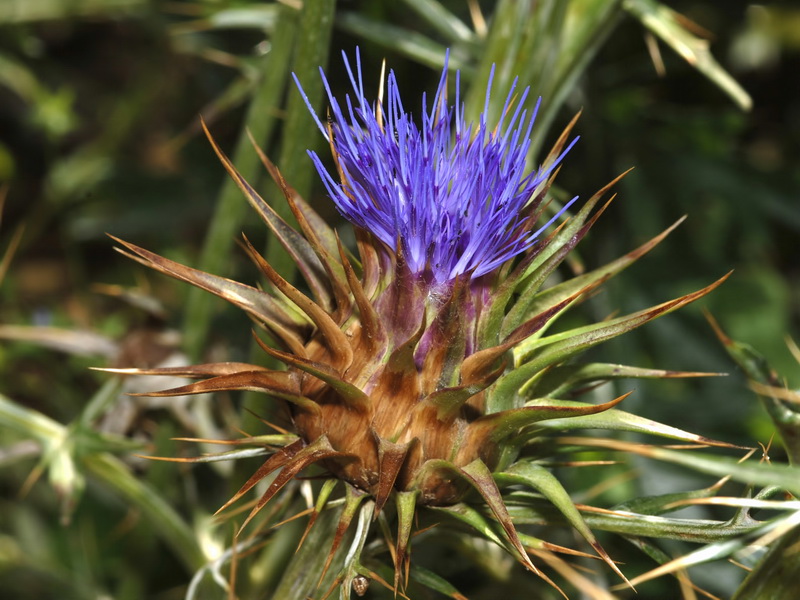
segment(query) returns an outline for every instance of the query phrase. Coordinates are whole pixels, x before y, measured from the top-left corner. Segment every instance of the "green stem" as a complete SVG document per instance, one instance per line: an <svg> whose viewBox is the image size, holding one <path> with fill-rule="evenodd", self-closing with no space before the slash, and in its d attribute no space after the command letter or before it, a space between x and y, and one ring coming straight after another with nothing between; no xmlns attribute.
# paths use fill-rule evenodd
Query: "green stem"
<svg viewBox="0 0 800 600"><path fill-rule="evenodd" d="M158 492L132 475L128 468L118 458L106 453L100 453L83 456L82 463L86 469L105 484L118 492L123 498L143 511L158 533L182 561L188 570L193 572L205 565L207 561L192 529L163 499Z"/></svg>
<svg viewBox="0 0 800 600"><path fill-rule="evenodd" d="M294 47L297 11L283 6L272 39L272 49L261 61L261 80L248 109L243 128L233 153L232 161L247 180L254 180L260 174L262 167L247 135L248 129L260 147L265 147L276 125L275 108L279 105L287 83L291 52ZM234 182L226 177L219 194L215 212L209 228L199 262L199 269L212 273L220 273L227 261L236 235L247 213L248 205ZM201 357L211 323L215 300L206 291L192 287L188 293L183 331L185 348L192 359L196 361Z"/></svg>
<svg viewBox="0 0 800 600"><path fill-rule="evenodd" d="M316 0L312 2L305 2L300 15L300 25L293 64L293 71L302 81L303 89L310 103L318 114L323 96L323 88L318 69L327 65L335 8L335 0ZM304 198L308 198L317 174L307 154L307 150L317 145L322 137L300 93L293 89L287 99L285 128L282 138L282 146L278 164L286 181ZM291 280L296 266L275 237L269 237L266 256L268 262L286 279ZM273 208L289 223L295 222L287 203L280 201L273 203ZM277 188L273 185L273 189L278 197Z"/></svg>

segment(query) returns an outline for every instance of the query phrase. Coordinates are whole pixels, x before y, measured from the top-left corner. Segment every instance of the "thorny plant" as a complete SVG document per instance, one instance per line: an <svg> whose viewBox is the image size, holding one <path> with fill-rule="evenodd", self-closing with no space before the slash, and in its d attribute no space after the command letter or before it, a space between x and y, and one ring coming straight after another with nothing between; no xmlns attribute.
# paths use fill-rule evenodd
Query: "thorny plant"
<svg viewBox="0 0 800 600"><path fill-rule="evenodd" d="M625 377L667 378L703 375L601 363L575 362L581 352L701 298L722 282L639 312L564 331L551 331L559 317L658 244L675 226L607 265L548 286L547 280L594 224L610 201L600 204L619 177L588 199L575 214L547 233L572 202L552 212L549 191L560 163L576 140L568 141L576 119L562 133L540 168L527 172L525 161L536 110L527 112L527 88L517 97L514 83L508 93L500 122L490 125L486 119L492 83L486 91L486 110L476 125L465 122L456 73L454 104L449 104L446 66L430 105L424 96L419 126L403 107L395 75L390 72L375 104L366 99L359 56L354 68L344 56L355 97L337 103L322 72L331 107L328 122L314 117L331 147L336 175L331 175L315 152L310 155L339 211L354 225L357 257L344 247L336 232L294 191L263 153L260 158L282 190L300 229L291 228L251 187L212 140L222 164L297 265L310 296L279 275L245 238L244 247L269 284L262 290L186 267L119 239L124 253L145 265L219 295L249 313L258 328L254 338L265 353L285 365L284 371L236 362L161 369L116 369L120 373L197 377L202 381L150 395L166 396L241 390L262 392L282 407L280 434L245 438L235 443L264 447L270 457L219 511L227 509L267 477L269 484L246 518L240 532L296 477L313 465L329 480L318 490L306 534L331 498L332 485L342 480L347 494L321 578L361 508L355 543L335 581L345 597L366 578L386 582L359 559L369 529L365 515L381 520L384 543L394 562L394 593L402 593L411 571L410 543L418 510L431 510L469 524L551 585L557 587L531 556L563 575L577 587L601 595L596 586L553 553L583 554L519 532L521 523L567 521L622 580L626 578L597 541L584 513L619 519L626 513L576 505L547 465L564 451L558 444L574 451L606 443L619 449L646 453L649 447L592 438L557 436L560 431L607 429L653 434L698 445L726 445L627 413L616 407L627 395L599 404L571 399L605 381ZM394 499L395 536L386 529L386 506ZM471 503L478 497L500 527L498 531ZM542 503L555 507L559 515L551 518Z"/></svg>

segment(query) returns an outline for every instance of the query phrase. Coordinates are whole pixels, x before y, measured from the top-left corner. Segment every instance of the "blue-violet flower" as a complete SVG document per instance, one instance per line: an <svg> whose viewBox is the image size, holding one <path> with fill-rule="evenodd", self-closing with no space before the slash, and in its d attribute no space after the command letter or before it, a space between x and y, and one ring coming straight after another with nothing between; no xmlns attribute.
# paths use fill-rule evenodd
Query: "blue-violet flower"
<svg viewBox="0 0 800 600"><path fill-rule="evenodd" d="M484 109L477 126L466 122L460 95L460 71L455 73L455 103L448 104L448 58L431 105L423 93L420 125L404 110L395 73L390 70L386 84L386 100L372 105L365 97L360 57L357 52L355 73L345 53L342 54L356 98L346 97L346 110L335 99L323 70L319 69L330 104L331 125L323 124L308 104L318 125L335 150L338 178L328 172L316 152L309 152L332 200L346 219L369 231L394 250L400 243L410 270L415 273L430 272L434 281L441 284L465 273L480 278L530 248L541 234L567 207L537 230L526 208L536 192L576 141L577 137L545 168L528 172L526 166L532 131L541 98L530 113L525 106L530 90L525 88L517 102L514 97L518 80L511 84L499 122L491 127L487 122L494 69L489 78Z"/></svg>

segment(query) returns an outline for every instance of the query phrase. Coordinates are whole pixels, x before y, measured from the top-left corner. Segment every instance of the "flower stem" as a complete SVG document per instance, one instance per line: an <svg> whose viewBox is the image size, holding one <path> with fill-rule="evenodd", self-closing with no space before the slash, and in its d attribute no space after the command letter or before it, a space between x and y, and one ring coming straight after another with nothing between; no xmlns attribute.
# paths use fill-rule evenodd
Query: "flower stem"
<svg viewBox="0 0 800 600"><path fill-rule="evenodd" d="M291 53L294 46L297 15L297 11L283 5L271 42L271 50L261 61L260 82L252 98L241 133L234 149L232 160L244 177L254 182L262 167L247 135L248 129L259 145L263 147L272 134L276 121L275 107L279 106L288 78ZM213 218L205 240L198 266L201 270L212 273L220 273L229 257L231 247L249 208L237 186L230 178L226 178L220 190ZM201 357L210 327L215 299L204 290L192 287L188 295L183 329L185 349L194 361Z"/></svg>

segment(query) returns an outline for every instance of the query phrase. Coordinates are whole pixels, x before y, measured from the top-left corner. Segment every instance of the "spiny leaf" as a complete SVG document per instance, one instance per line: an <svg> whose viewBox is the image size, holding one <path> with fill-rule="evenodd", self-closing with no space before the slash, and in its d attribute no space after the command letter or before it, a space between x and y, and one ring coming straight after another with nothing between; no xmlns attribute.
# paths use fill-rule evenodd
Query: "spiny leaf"
<svg viewBox="0 0 800 600"><path fill-rule="evenodd" d="M263 448L247 448L234 450L211 454L205 454L201 456L189 457L172 457L141 455L135 455L138 457L158 461L182 463L205 463L227 461L260 456L273 453L272 449L261 447Z"/></svg>
<svg viewBox="0 0 800 600"><path fill-rule="evenodd" d="M287 184L286 188L292 195L293 200L319 237L328 252L332 255L336 255L336 247L335 232L325 220L298 194L296 190ZM272 163L248 132L253 147L262 163L267 170L273 180L280 185L280 181L285 180L276 165ZM300 238L306 243L308 250L317 262L319 261L310 245L304 238ZM291 231L298 235L294 228L289 227ZM324 272L321 263L319 263L321 271Z"/></svg>
<svg viewBox="0 0 800 600"><path fill-rule="evenodd" d="M359 596L366 592L370 579L375 579L390 591L392 587L378 575L362 566L361 561L361 556L370 531L370 520L369 515L374 509L371 501L367 501L361 508L353 541L344 560L344 566L341 573L337 579L341 579L340 600L350 600L350 590L354 588Z"/></svg>
<svg viewBox="0 0 800 600"><path fill-rule="evenodd" d="M376 519L394 488L394 484L398 475L404 464L408 452L411 446L418 442L417 438L405 444L394 443L380 437L373 430L373 437L375 437L378 450L379 479L375 495L375 512L372 519Z"/></svg>
<svg viewBox="0 0 800 600"><path fill-rule="evenodd" d="M777 599L792 598L796 592L798 578L800 578L800 555L797 551L800 540L800 526L795 526L791 531L787 532L777 541L773 544L737 590L733 600L747 600L755 598L773 598Z"/></svg>
<svg viewBox="0 0 800 600"><path fill-rule="evenodd" d="M579 443L587 446L608 448L632 453L658 460L679 464L696 471L720 477L728 476L732 479L753 485L778 486L797 496L800 495L800 467L773 463L755 463L751 461L741 463L735 459L731 458L686 451L678 451L610 439L582 438L560 438L560 443Z"/></svg>
<svg viewBox="0 0 800 600"><path fill-rule="evenodd" d="M385 346L386 340L386 334L376 311L355 273L337 234L336 241L347 281L359 311L360 321L362 329L362 336L364 337L369 354L374 355L379 347Z"/></svg>
<svg viewBox="0 0 800 600"><path fill-rule="evenodd" d="M423 336L421 343L429 346L425 354L422 369L422 392L429 394L445 387L449 387L457 383L460 367L463 361L466 344L465 320L463 303L469 291L469 280L462 275L455 279L449 296L439 309L430 326Z"/></svg>
<svg viewBox="0 0 800 600"><path fill-rule="evenodd" d="M296 435L284 433L278 434L271 434L255 436L250 436L238 439L227 440L190 437L177 437L169 438L174 441L178 441L207 444L224 445L248 445L277 446L282 447L294 442L299 439Z"/></svg>
<svg viewBox="0 0 800 600"><path fill-rule="evenodd" d="M301 471L308 466L321 460L331 458L342 458L349 456L333 449L325 435L319 438L292 456L284 463L281 471L253 508L237 533L237 537L247 525L278 492ZM240 490L233 499L239 498L244 491ZM269 473L264 473L262 477ZM230 505L230 501L225 505ZM250 486L255 485L256 481Z"/></svg>
<svg viewBox="0 0 800 600"><path fill-rule="evenodd" d="M617 598L610 593L604 588L594 582L579 572L565 561L554 555L552 552L539 550L532 550L533 554L544 561L552 568L561 575L578 590L581 592L583 597L593 600L617 600Z"/></svg>
<svg viewBox="0 0 800 600"><path fill-rule="evenodd" d="M435 573L416 564L411 574L411 579L421 584L430 589L456 600L469 600L462 594L451 584Z"/></svg>
<svg viewBox="0 0 800 600"><path fill-rule="evenodd" d="M563 259L566 254L563 250L572 248L579 240L579 233L590 213L603 194L626 173L623 173L587 200L579 212L559 228L554 235L534 248L539 250L534 254L528 255L508 278L504 279L494 294L490 307L480 318L478 328L480 345L485 347L496 344L497 339L507 337L509 333L525 320L525 309L519 302L509 310L505 309L513 294L517 292L521 283L529 279L531 274L541 269L554 256L561 252ZM516 311L515 317L510 315Z"/></svg>
<svg viewBox="0 0 800 600"><path fill-rule="evenodd" d="M518 532L518 536L525 547L529 552L535 550L545 550L593 560L602 560L599 556L559 545L528 535Z"/></svg>
<svg viewBox="0 0 800 600"><path fill-rule="evenodd" d="M397 414L411 413L417 406L420 393L420 383L414 359L414 353L418 342L425 330L424 316L423 321L416 333L393 350L380 373L371 393L375 397L388 397L395 394L398 389L404 391L395 402L394 411L380 411L375 415L372 427L394 442L401 435L405 428L405 420L397 418Z"/></svg>
<svg viewBox="0 0 800 600"><path fill-rule="evenodd" d="M484 538L489 540L501 547L505 547L505 542L495 531L490 522L484 517L482 513L472 506L463 502L452 505L439 507L437 506L427 507L431 510L447 514L473 528L481 534Z"/></svg>
<svg viewBox="0 0 800 600"><path fill-rule="evenodd" d="M596 551L601 558L626 582L628 581L598 542L593 533L581 516L567 492L555 476L548 470L532 463L519 461L505 472L494 475L496 481L501 485L522 484L530 486L541 493L557 507L572 525Z"/></svg>
<svg viewBox="0 0 800 600"><path fill-rule="evenodd" d="M285 465L305 447L305 442L299 439L297 441L281 449L271 456L226 503L217 510L215 515L217 515L234 503L243 495L251 489L260 481L269 474Z"/></svg>
<svg viewBox="0 0 800 600"><path fill-rule="evenodd" d="M601 509L581 504L575 504L592 530L612 532L628 536L643 536L658 539L669 539L689 541L700 543L713 542L737 537L753 529L755 525L751 523L746 524L713 520L701 520L644 515L622 510ZM537 494L525 491L515 491L505 496L509 513L516 524L551 525L558 523L561 519L566 520L549 502Z"/></svg>
<svg viewBox="0 0 800 600"><path fill-rule="evenodd" d="M521 296L503 320L501 335L505 335L525 319L525 307L546 278L564 259L567 255L581 240L613 200L613 196L590 218L591 212L606 193L633 169L628 169L603 186L588 199L577 213L563 224L537 253L529 265L514 277L514 286Z"/></svg>
<svg viewBox="0 0 800 600"><path fill-rule="evenodd" d="M294 382L289 383L273 378L269 372L263 371L241 371L166 390L128 394L132 396L157 397L167 397L211 393L223 391L234 391L245 390L265 393L285 400L293 404L302 411L314 414L319 414L319 406L313 401L302 395Z"/></svg>
<svg viewBox="0 0 800 600"><path fill-rule="evenodd" d="M500 523L509 541L517 552L521 562L560 593L567 599L566 594L554 582L535 567L531 561L517 534L516 529L506 507L501 494L494 480L491 472L488 468L480 459L476 460L459 470L468 480L484 499Z"/></svg>
<svg viewBox="0 0 800 600"><path fill-rule="evenodd" d="M325 310L306 296L278 274L256 250L245 236L246 248L251 257L271 282L290 300L303 311L319 329L331 355L331 361L334 368L344 371L349 367L353 359L352 349L346 335L341 330L338 325Z"/></svg>
<svg viewBox="0 0 800 600"><path fill-rule="evenodd" d="M634 578L633 583L638 583L646 581L693 566L728 557L734 553L751 545L759 546L766 545L758 539L776 531L780 535L800 526L800 511L796 510L781 518L777 518L757 528L740 538L709 544L660 566L644 574ZM793 554L797 552L788 551Z"/></svg>
<svg viewBox="0 0 800 600"><path fill-rule="evenodd" d="M109 236L135 254L122 253L146 266L206 290L234 304L264 323L294 352L304 353L302 339L306 334L308 325L304 320L298 320L292 312L286 311L275 298L266 293L241 283L187 267L115 237Z"/></svg>
<svg viewBox="0 0 800 600"><path fill-rule="evenodd" d="M605 412L612 408L629 396L633 392L629 392L608 402L601 404L589 404L548 399L543 399L530 402L521 408L508 410L483 416L469 424L467 434L470 439L490 439L496 443L511 436L522 428L551 419L565 418L570 419Z"/></svg>
<svg viewBox="0 0 800 600"><path fill-rule="evenodd" d="M342 265L336 260L336 254L330 254L320 240L318 234L307 219L305 214L299 207L291 190L282 178L279 182L291 210L299 224L304 235L311 245L326 271L337 307L336 315L341 316L350 305L350 300L347 282Z"/></svg>
<svg viewBox="0 0 800 600"><path fill-rule="evenodd" d="M476 460L462 468L455 470L464 476L481 496L495 515L504 530L508 540L518 553L518 557L525 566L534 572L539 572L531 562L517 535L516 530L504 504L500 491L495 483L491 472L488 468L480 459Z"/></svg>
<svg viewBox="0 0 800 600"><path fill-rule="evenodd" d="M318 585L321 584L329 568L335 554L358 508L364 500L368 498L368 494L346 483L346 488L345 505L340 517L333 539L331 547L329 551L319 579Z"/></svg>
<svg viewBox="0 0 800 600"><path fill-rule="evenodd" d="M325 480L317 496L314 507L306 527L296 547L295 552L299 551L321 512L324 508L331 494L340 480L333 478Z"/></svg>
<svg viewBox="0 0 800 600"><path fill-rule="evenodd" d="M175 367L170 367L143 369L137 368L111 368L89 367L93 370L125 375L168 376L199 378L233 374L243 371L259 371L268 372L274 379L284 379L291 375L283 371L273 371L261 366L246 363L230 362L221 362Z"/></svg>
<svg viewBox="0 0 800 600"><path fill-rule="evenodd" d="M501 365L495 371L487 374L483 379L459 386L441 389L429 395L415 407L415 410L423 410L428 406L435 406L437 410L437 418L441 421L445 421L456 416L461 408L470 399L493 383L504 371L506 365Z"/></svg>
<svg viewBox="0 0 800 600"><path fill-rule="evenodd" d="M387 332L391 345L403 344L418 330L420 322L425 320L425 306L426 292L422 290L407 264L402 249L402 244L398 243L395 259L394 272L385 274L387 278L393 275L386 289L382 292L375 305Z"/></svg>
<svg viewBox="0 0 800 600"><path fill-rule="evenodd" d="M534 397L552 396L557 397L565 394L580 385L606 381L622 378L658 379L700 377L721 376L725 373L688 372L652 369L607 363L588 363L586 364L573 364L561 366L555 366L545 370L535 376L527 388L527 393Z"/></svg>
<svg viewBox="0 0 800 600"><path fill-rule="evenodd" d="M568 307L580 297L591 292L596 286L601 284L603 280L590 284L552 306L546 308L540 313L530 319L512 331L502 344L481 350L467 357L464 361L461 369L462 383L470 383L488 376L486 370L492 367L500 357L513 347L536 333L548 324L551 319L560 312ZM510 408L510 401L507 406L501 408Z"/></svg>
<svg viewBox="0 0 800 600"><path fill-rule="evenodd" d="M398 590L401 574L405 568L404 586L407 585L408 573L408 564L406 558L409 553L409 542L411 534L417 499L419 495L419 491L414 490L410 491L398 491L396 495L396 502L398 525L397 541L394 559L395 563L394 586L395 590Z"/></svg>
<svg viewBox="0 0 800 600"><path fill-rule="evenodd" d="M527 393L523 388L531 377L549 365L558 363L577 353L636 328L654 319L669 313L704 296L721 284L731 274L729 273L710 285L700 290L650 308L615 319L586 326L523 343L514 350L515 358L523 363L500 379L492 391L492 395L502 398L509 394Z"/></svg>
<svg viewBox="0 0 800 600"><path fill-rule="evenodd" d="M326 383L337 391L342 399L354 408L365 411L369 405L369 398L362 390L342 379L340 373L328 365L276 350L266 345L255 333L254 338L260 347L269 355L287 364L310 374Z"/></svg>
<svg viewBox="0 0 800 600"><path fill-rule="evenodd" d="M540 306L535 306L538 292L550 276L588 232L616 196L612 196L591 218L587 223L583 225L542 264L527 275L525 279L520 285L521 289L519 296L504 318L500 330L500 336L508 335L522 322L537 311L544 309ZM567 230L572 223L568 222L563 229ZM597 279L598 284L608 277ZM557 232L557 236L562 232ZM589 284L595 283L590 281Z"/></svg>
<svg viewBox="0 0 800 600"><path fill-rule="evenodd" d="M537 427L555 431L562 431L594 429L601 429L613 431L622 431L653 435L702 445L741 449L741 447L688 432L630 413L617 409L612 409L601 413L584 415L561 419L557 418L537 423ZM555 400L558 404L566 406L593 406L582 402Z"/></svg>
<svg viewBox="0 0 800 600"><path fill-rule="evenodd" d="M438 30L451 44L476 42L476 34L462 21L453 13L446 8L442 3L435 0L405 0L405 4L415 12L421 18L427 21L429 25Z"/></svg>
<svg viewBox="0 0 800 600"><path fill-rule="evenodd" d="M678 509L677 503L692 499L707 498L715 496L728 477L725 477L710 487L690 491L664 494L653 496L641 496L624 502L615 506L613 510L627 511L644 515L660 515Z"/></svg>
<svg viewBox="0 0 800 600"><path fill-rule="evenodd" d="M752 100L748 93L715 60L709 50L709 42L694 35L683 26L681 21L686 19L663 4L654 0L624 0L623 7L640 20L642 24L668 44L688 63L717 85L721 89L743 110L749 110L752 106Z"/></svg>
<svg viewBox="0 0 800 600"><path fill-rule="evenodd" d="M800 411L794 403L773 392L768 388L780 387L781 383L777 375L769 366L765 358L749 345L730 339L711 316L707 315L712 327L728 353L744 372L750 381L760 385L757 391L765 409L769 415L778 431L785 446L791 463L800 466Z"/></svg>
<svg viewBox="0 0 800 600"><path fill-rule="evenodd" d="M229 159L219 147L207 127L205 122L201 120L202 127L213 149L231 178L244 194L248 201L276 237L295 263L317 299L330 308L331 295L324 269L307 240L284 221L261 197L244 178ZM247 134L262 161L266 159L248 130Z"/></svg>
<svg viewBox="0 0 800 600"><path fill-rule="evenodd" d="M361 261L362 276L363 286L365 293L371 300L375 298L381 278L381 270L380 261L376 247L379 243L375 237L370 233L360 227L354 226L357 247Z"/></svg>
<svg viewBox="0 0 800 600"><path fill-rule="evenodd" d="M594 282L609 278L621 272L653 249L686 219L682 217L661 233L619 258L590 272L568 279L535 295L525 306L524 310L515 308L511 310L503 325L503 331L509 330L514 323L520 322L524 315L541 310L573 294L578 290ZM520 314L515 314L518 309Z"/></svg>

